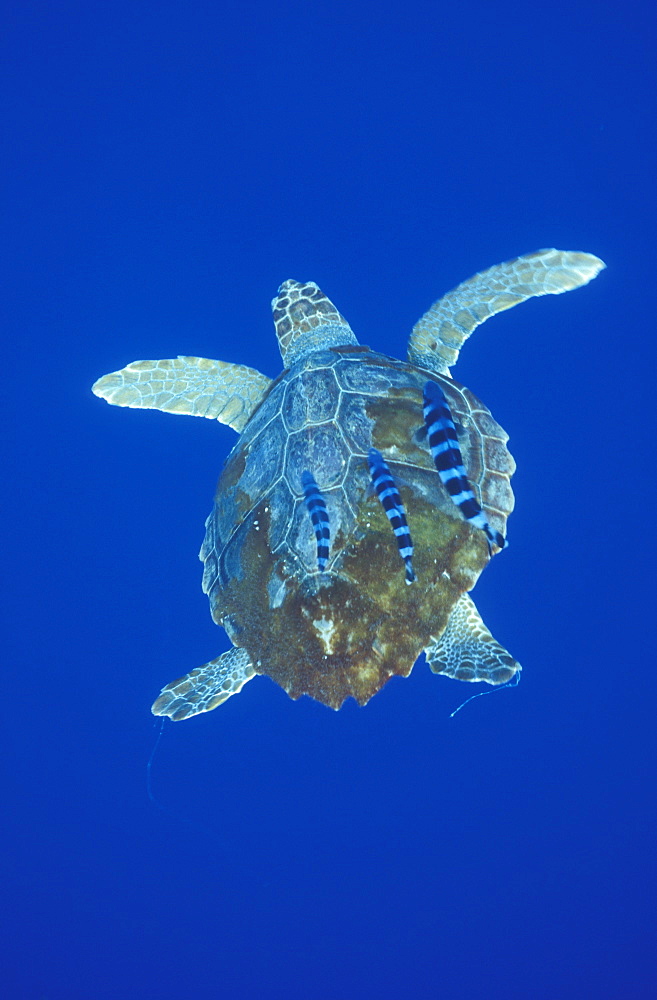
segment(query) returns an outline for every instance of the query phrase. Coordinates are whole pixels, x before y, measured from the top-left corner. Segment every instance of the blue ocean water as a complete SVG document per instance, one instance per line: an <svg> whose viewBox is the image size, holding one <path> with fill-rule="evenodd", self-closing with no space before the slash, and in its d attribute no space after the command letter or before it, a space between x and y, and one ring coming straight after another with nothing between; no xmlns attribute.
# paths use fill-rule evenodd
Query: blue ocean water
<svg viewBox="0 0 657 1000"><path fill-rule="evenodd" d="M52 4L28 1L6 11L1 66L5 130L4 463L4 699L1 849L3 994L14 1000L389 998L623 1000L655 997L654 319L655 143L654 13L648 4L404 3L180 3ZM315 279L346 316L362 343L402 357L411 327L431 302L474 271L547 245L589 251L609 267L584 290L528 302L476 330L453 374L484 400L508 431L518 467L507 551L484 573L475 593L483 618L524 667L520 687L475 700L450 719L471 688L432 674L421 660L408 680L395 678L362 710L350 702L337 714L305 698L296 703L262 677L213 713L162 728L148 709L162 685L228 648L209 616L197 555L219 470L236 436L210 421L110 407L90 394L94 379L135 359L198 355L245 363L274 377L281 368L268 303L285 278Z"/></svg>

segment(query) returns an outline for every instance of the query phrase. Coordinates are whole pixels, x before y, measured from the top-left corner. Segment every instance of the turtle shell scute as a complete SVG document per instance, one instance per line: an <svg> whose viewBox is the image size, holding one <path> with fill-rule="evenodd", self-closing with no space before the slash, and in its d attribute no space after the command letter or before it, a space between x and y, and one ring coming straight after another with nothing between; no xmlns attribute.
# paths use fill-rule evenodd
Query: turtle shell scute
<svg viewBox="0 0 657 1000"><path fill-rule="evenodd" d="M343 393L338 412L338 422L346 440L353 451L365 455L371 445L374 420L367 415L366 398L360 394L348 393Z"/></svg>
<svg viewBox="0 0 657 1000"><path fill-rule="evenodd" d="M320 423L335 417L339 391L334 372L329 368L320 368L310 372L302 372L298 377L287 384L282 409L282 415L287 429L292 432L313 423Z"/></svg>
<svg viewBox="0 0 657 1000"><path fill-rule="evenodd" d="M338 483L343 479L349 456L349 448L339 428L335 422L313 426L311 437L305 429L289 435L285 468L286 479L292 490L298 495L304 495L301 483L301 473L305 470L310 470L321 491L325 491Z"/></svg>
<svg viewBox="0 0 657 1000"><path fill-rule="evenodd" d="M343 389L368 394L376 394L385 392L393 386L403 386L408 384L408 375L403 371L399 371L397 367L392 367L388 358L380 355L384 365L372 365L362 360L356 355L352 355L347 359L345 364L340 367L338 374L338 381ZM396 366L401 365L397 361Z"/></svg>
<svg viewBox="0 0 657 1000"><path fill-rule="evenodd" d="M288 435L283 422L282 416L279 414L271 420L263 431L250 441L248 448L248 457L239 484L240 490L245 493L252 502L260 498L279 477L282 464L282 457L285 453Z"/></svg>

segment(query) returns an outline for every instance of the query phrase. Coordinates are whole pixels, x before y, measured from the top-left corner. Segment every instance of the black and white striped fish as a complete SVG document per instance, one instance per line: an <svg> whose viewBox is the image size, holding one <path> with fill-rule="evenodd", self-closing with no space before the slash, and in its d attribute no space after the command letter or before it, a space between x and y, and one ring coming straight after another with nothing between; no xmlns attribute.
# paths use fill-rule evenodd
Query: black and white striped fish
<svg viewBox="0 0 657 1000"><path fill-rule="evenodd" d="M424 415L432 457L438 473L452 500L466 520L484 532L489 542L503 549L507 543L500 533L491 529L483 512L473 492L464 467L456 430L447 399L441 387L434 382L428 381L424 388Z"/></svg>
<svg viewBox="0 0 657 1000"><path fill-rule="evenodd" d="M329 525L329 517L325 501L310 471L304 470L301 475L301 480L304 490L305 502L311 518L317 543L317 562L319 571L322 572L326 569L329 553L330 530Z"/></svg>
<svg viewBox="0 0 657 1000"><path fill-rule="evenodd" d="M406 518L405 510L399 493L391 473L380 452L373 448L369 450L368 460L371 476L374 486L395 534L400 554L405 563L406 571L405 580L408 585L416 581L416 577L412 565L413 545Z"/></svg>

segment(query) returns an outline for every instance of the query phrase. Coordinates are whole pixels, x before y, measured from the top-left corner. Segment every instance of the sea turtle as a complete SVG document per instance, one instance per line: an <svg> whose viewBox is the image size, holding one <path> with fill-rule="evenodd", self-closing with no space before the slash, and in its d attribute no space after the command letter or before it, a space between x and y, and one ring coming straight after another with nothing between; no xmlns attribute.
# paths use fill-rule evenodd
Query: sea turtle
<svg viewBox="0 0 657 1000"><path fill-rule="evenodd" d="M216 708L257 674L267 674L295 699L304 693L337 710L350 695L362 706L394 675L408 676L422 650L432 670L461 680L503 684L519 677L519 665L485 627L469 594L486 564L504 546L505 524L514 502L509 480L516 466L505 445L508 437L479 400L449 375L465 339L487 318L533 296L561 293L589 282L605 264L593 255L549 249L522 256L477 274L437 301L413 327L405 363L360 345L346 320L313 282L285 281L271 304L284 370L275 381L246 366L193 357L136 362L97 381L92 390L112 404L204 416L227 424L241 434L221 473L200 556L204 564L203 584L215 622L224 626L234 648L163 688L151 711L178 720Z"/></svg>

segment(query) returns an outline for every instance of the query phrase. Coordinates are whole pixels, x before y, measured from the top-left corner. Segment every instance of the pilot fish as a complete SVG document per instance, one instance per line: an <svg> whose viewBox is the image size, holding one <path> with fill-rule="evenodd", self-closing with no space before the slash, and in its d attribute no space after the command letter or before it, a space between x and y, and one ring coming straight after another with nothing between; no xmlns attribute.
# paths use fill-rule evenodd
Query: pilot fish
<svg viewBox="0 0 657 1000"><path fill-rule="evenodd" d="M470 485L464 466L456 430L447 399L441 387L433 381L428 381L424 387L424 417L432 456L439 475L452 500L466 521L485 532L489 543L489 550L492 543L499 548L504 548L507 543L504 537L498 532L491 529Z"/></svg>
<svg viewBox="0 0 657 1000"><path fill-rule="evenodd" d="M301 473L301 480L304 490L305 502L309 512L314 529L317 545L317 559L318 569L322 572L326 569L329 553L330 530L329 523L329 517L325 501L311 473L307 470Z"/></svg>
<svg viewBox="0 0 657 1000"><path fill-rule="evenodd" d="M399 493L389 468L378 449L371 448L368 457L368 461L373 484L395 534L400 554L406 566L406 574L405 578L407 585L415 582L416 578L412 565L413 545L407 522L405 510Z"/></svg>

